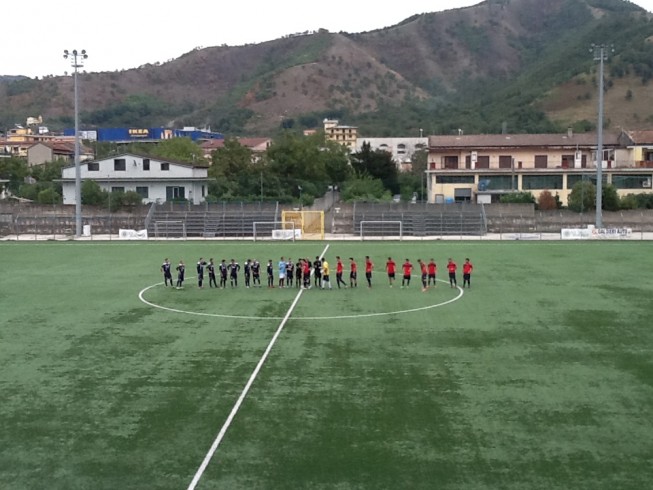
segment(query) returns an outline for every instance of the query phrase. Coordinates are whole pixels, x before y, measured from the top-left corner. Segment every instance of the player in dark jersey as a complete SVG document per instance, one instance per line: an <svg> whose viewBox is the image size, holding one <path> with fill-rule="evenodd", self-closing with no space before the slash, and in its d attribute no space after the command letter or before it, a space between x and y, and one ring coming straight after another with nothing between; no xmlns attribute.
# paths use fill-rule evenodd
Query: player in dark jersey
<svg viewBox="0 0 653 490"><path fill-rule="evenodd" d="M227 279L228 273L228 267L225 260L226 259L222 259L220 264L219 266L219 270L221 279L220 280L220 288L226 288Z"/></svg>
<svg viewBox="0 0 653 490"><path fill-rule="evenodd" d="M201 256L199 260L198 260L196 268L197 272L198 286L199 288L203 288L203 284L205 265L206 267L207 263Z"/></svg>
<svg viewBox="0 0 653 490"><path fill-rule="evenodd" d="M171 265L168 258L165 258L165 259L161 267L161 272L163 272L164 279L164 283L167 288L168 285L168 281L170 282L170 286L173 286L173 282L171 272Z"/></svg>
<svg viewBox="0 0 653 490"><path fill-rule="evenodd" d="M218 286L216 280L215 268L214 259L210 258L208 266L207 264L207 268L209 279L209 284L211 288L215 286L217 288Z"/></svg>
<svg viewBox="0 0 653 490"><path fill-rule="evenodd" d="M303 259L299 259L297 263L295 265L295 282L296 288L300 288L302 286L303 264Z"/></svg>
<svg viewBox="0 0 653 490"><path fill-rule="evenodd" d="M247 259L244 265L244 274L245 284L246 288L250 288L250 284L252 265L251 259Z"/></svg>
<svg viewBox="0 0 653 490"><path fill-rule="evenodd" d="M236 259L231 259L231 261L228 267L230 272L230 281L231 287L237 287L238 279L238 271L239 273L241 267L240 266L235 260Z"/></svg>
<svg viewBox="0 0 653 490"><path fill-rule="evenodd" d="M294 273L294 264L291 258L288 258L286 268L286 286L288 287L292 287L293 285Z"/></svg>
<svg viewBox="0 0 653 490"><path fill-rule="evenodd" d="M260 277L260 273L261 267L260 262L256 259L254 259L252 266L253 286L256 287L261 287Z"/></svg>
<svg viewBox="0 0 653 490"><path fill-rule="evenodd" d="M176 268L178 275L176 286L177 289L181 289L183 287L183 283L185 278L185 266L183 260L181 260Z"/></svg>
<svg viewBox="0 0 653 490"><path fill-rule="evenodd" d="M319 257L320 256L316 256L315 260L313 263L314 283L317 288L321 287L322 273L322 262Z"/></svg>
<svg viewBox="0 0 653 490"><path fill-rule="evenodd" d="M266 268L267 276L267 282L268 288L274 288L274 277L273 264L271 259L270 259L267 264Z"/></svg>

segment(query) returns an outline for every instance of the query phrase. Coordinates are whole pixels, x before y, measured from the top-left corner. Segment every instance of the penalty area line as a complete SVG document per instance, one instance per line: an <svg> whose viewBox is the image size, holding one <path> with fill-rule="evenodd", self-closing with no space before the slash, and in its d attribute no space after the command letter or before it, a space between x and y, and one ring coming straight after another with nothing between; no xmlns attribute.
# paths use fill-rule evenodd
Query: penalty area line
<svg viewBox="0 0 653 490"><path fill-rule="evenodd" d="M227 431L245 399L250 389L283 329L298 302L301 297L304 290L300 289L286 314L283 318L280 324L248 380L245 386L216 437L214 441L188 487L187 490L194 490L199 482L214 455L223 439ZM323 258L329 247L328 243L321 255Z"/></svg>

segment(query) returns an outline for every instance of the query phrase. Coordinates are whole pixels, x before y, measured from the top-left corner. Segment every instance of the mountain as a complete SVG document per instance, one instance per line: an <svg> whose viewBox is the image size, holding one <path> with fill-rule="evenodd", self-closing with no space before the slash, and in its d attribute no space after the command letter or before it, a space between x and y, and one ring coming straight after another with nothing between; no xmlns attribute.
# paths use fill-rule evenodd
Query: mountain
<svg viewBox="0 0 653 490"><path fill-rule="evenodd" d="M115 72L83 73L79 76L82 126L209 126L228 135L268 135L282 127L303 128L319 127L324 117L338 117L343 123L358 125L363 136L407 135L448 133L459 128L467 132L535 132L560 131L571 125L578 131L593 129L597 104L597 64L589 50L593 43L608 43L614 46L606 63L605 119L608 127L634 129L653 126L653 22L649 13L627 0L488 0L477 6L416 15L390 27L358 34L320 32L291 36L259 44L200 48L169 62ZM41 115L50 129L73 125L72 77L0 79L0 127L8 127L30 116Z"/></svg>

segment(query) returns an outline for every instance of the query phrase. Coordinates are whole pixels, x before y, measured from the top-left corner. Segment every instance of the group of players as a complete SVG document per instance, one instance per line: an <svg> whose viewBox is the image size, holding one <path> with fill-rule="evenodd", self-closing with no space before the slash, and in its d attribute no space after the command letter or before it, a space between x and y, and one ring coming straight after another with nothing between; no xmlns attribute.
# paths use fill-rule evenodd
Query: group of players
<svg viewBox="0 0 653 490"><path fill-rule="evenodd" d="M325 257L316 256L314 260L301 258L295 262L290 258L281 257L277 265L277 288L300 288L309 289L313 287L332 290L330 265ZM229 281L230 287L238 287L238 277L242 267L234 258L228 263L223 259L217 266L212 257L207 261L200 257L196 265L198 287L203 290L205 273L207 273L210 288L226 288ZM358 265L353 257L349 257L349 285L343 279L345 268L340 256L336 256L336 284L338 288L357 288ZM176 267L177 279L173 284L172 265L167 257L160 268L164 278L164 285L182 289L184 284L186 267L182 259ZM261 264L258 260L247 259L242 268L245 287L261 287ZM428 288L436 286L437 266L433 258L428 262L417 259L421 279L422 291L426 292ZM401 288L409 288L414 267L407 258L401 266L402 276ZM397 273L397 263L389 256L384 268L391 288L393 287ZM449 257L446 267L451 288L457 288L457 264ZM463 265L463 288L470 288L473 265L467 257ZM374 265L369 256L365 256L364 265L367 287L371 288ZM266 264L267 288L275 288L275 270L271 258Z"/></svg>

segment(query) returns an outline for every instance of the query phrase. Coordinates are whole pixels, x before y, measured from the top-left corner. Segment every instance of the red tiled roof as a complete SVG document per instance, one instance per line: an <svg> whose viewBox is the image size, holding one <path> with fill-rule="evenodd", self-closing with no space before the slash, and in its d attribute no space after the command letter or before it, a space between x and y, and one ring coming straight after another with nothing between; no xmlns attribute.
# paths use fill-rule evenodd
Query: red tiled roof
<svg viewBox="0 0 653 490"><path fill-rule="evenodd" d="M653 130L637 130L633 131L623 131L630 139L635 145L653 144Z"/></svg>

